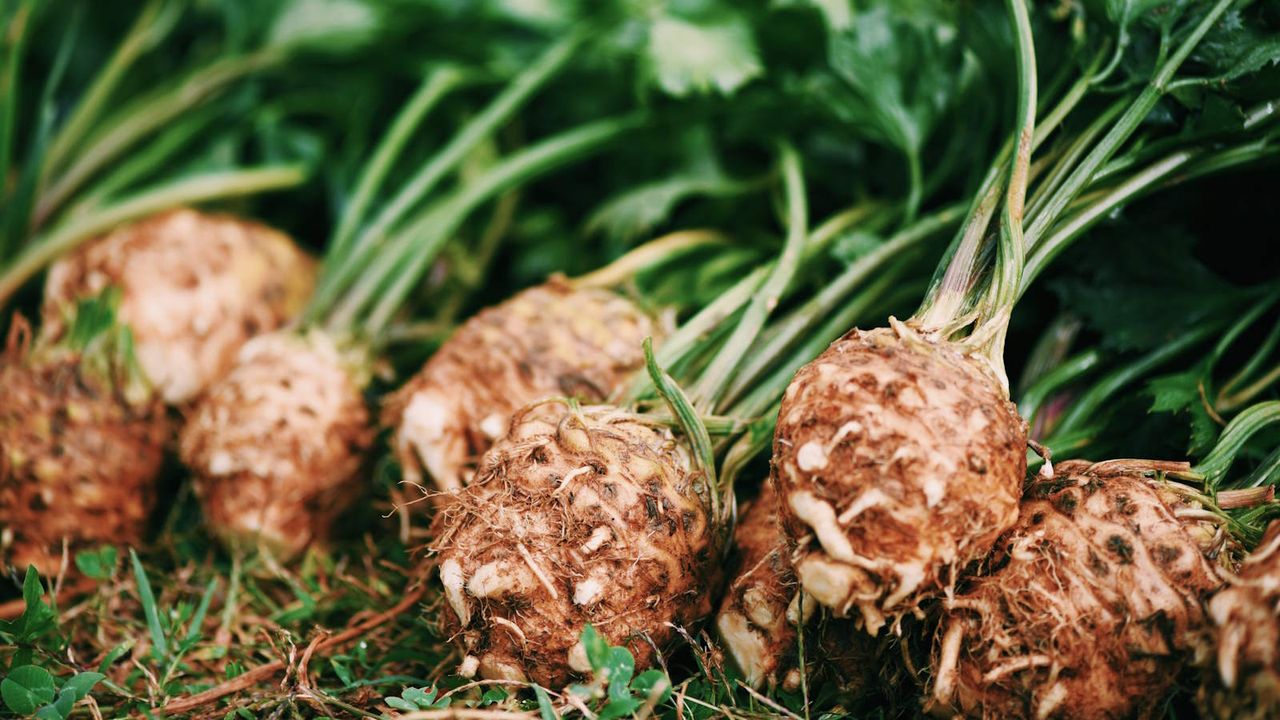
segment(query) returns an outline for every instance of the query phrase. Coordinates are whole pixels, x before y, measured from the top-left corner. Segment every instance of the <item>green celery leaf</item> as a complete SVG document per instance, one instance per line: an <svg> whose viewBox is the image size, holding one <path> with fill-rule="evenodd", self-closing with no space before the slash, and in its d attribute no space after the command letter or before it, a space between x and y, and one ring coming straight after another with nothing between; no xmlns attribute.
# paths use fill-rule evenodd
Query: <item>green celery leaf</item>
<svg viewBox="0 0 1280 720"><path fill-rule="evenodd" d="M695 21L663 15L650 25L647 53L650 66L658 84L668 94L679 97L714 91L729 96L752 79L762 74L764 69L749 25L740 17L727 15Z"/></svg>

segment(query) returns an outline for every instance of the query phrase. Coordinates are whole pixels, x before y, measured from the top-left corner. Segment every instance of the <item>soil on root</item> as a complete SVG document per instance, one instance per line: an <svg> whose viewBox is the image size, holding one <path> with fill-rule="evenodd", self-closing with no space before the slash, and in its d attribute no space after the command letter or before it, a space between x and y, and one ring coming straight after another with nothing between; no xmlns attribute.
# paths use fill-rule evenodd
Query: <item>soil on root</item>
<svg viewBox="0 0 1280 720"><path fill-rule="evenodd" d="M986 555L997 537L1015 522L1025 470L1026 428L994 373L980 359L963 353L958 347L922 336L898 323L892 329L852 330L796 374L783 399L774 440L774 475L782 499L784 526L795 547L796 574L808 593L838 615L849 615L870 634L918 609L921 603L951 590L961 569Z"/></svg>
<svg viewBox="0 0 1280 720"><path fill-rule="evenodd" d="M1228 585L1210 600L1207 607L1209 621L1207 650L1197 704L1206 717L1224 717L1258 720L1280 717L1280 520L1273 522L1259 547L1242 564L1239 574L1228 578Z"/></svg>
<svg viewBox="0 0 1280 720"><path fill-rule="evenodd" d="M180 436L181 458L192 471L206 524L214 534L231 544L263 545L284 558L331 537L335 520L363 491L358 475L373 439L370 417L360 390L336 348L324 335L297 336L281 332L256 338L245 345L237 366L195 405Z"/></svg>
<svg viewBox="0 0 1280 720"><path fill-rule="evenodd" d="M0 360L0 507L0 567L22 569L32 563L44 575L56 575L62 562L64 540L69 552L103 543L135 545L143 538L156 495L156 484L170 430L164 408L158 399L133 405L100 383L86 379L75 357L31 363L12 347Z"/></svg>
<svg viewBox="0 0 1280 720"><path fill-rule="evenodd" d="M139 363L167 403L178 404L192 399L233 367L240 347L254 335L276 330L293 318L311 295L315 280L315 262L285 235L264 225L233 216L180 209L162 213L112 231L56 262L49 270L42 312L45 336L55 338L62 332L65 317L78 300L99 295L110 286L121 289L119 318L132 329Z"/></svg>
<svg viewBox="0 0 1280 720"><path fill-rule="evenodd" d="M514 417L511 432L486 454L474 484L455 494L436 518L432 528L441 584L448 602L443 625L464 650L463 671L491 679L528 680L554 689L590 671L579 637L585 625L592 625L613 644L626 646L635 656L637 672L651 665L657 652L670 646L678 635L674 626L688 627L709 613L717 563L705 479L692 469L687 452L671 433L628 411L609 406L575 407L553 399L529 406Z"/></svg>
<svg viewBox="0 0 1280 720"><path fill-rule="evenodd" d="M395 429L394 447L407 480L420 484L425 473L439 489L454 490L470 482L482 453L507 432L513 413L523 406L550 396L574 397L587 402L602 402L643 364L642 343L646 337L660 338L662 328L631 301L607 290L575 289L555 278L475 315L459 328L414 377L385 401L382 424Z"/></svg>
<svg viewBox="0 0 1280 720"><path fill-rule="evenodd" d="M1142 476L1132 462L1111 468L1074 462L1058 465L1056 477L1029 485L1017 525L1002 537L982 573L954 598L944 602L933 651L928 689L932 712L941 716L1058 718L1149 717L1158 710L1186 663L1204 620L1200 602L1221 583L1198 543L1162 497L1158 481Z"/></svg>

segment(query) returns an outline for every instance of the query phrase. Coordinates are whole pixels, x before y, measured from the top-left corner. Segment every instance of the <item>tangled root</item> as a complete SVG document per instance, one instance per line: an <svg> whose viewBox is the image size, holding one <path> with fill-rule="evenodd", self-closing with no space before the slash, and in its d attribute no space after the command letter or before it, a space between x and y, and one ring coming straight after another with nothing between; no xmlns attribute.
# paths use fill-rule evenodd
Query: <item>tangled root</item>
<svg viewBox="0 0 1280 720"><path fill-rule="evenodd" d="M635 657L638 671L651 664L657 651L677 639L676 626L688 626L708 614L717 558L704 477L691 469L689 454L670 432L634 414L611 406L573 407L559 399L530 405L514 416L511 431L485 455L474 483L454 495L432 524L440 578L449 607L443 623L464 649L464 667L486 678L527 680L555 688L590 670L578 636L590 623L613 644L626 645Z"/></svg>
<svg viewBox="0 0 1280 720"><path fill-rule="evenodd" d="M1280 520L1273 521L1257 550L1245 560L1238 575L1228 578L1228 586L1210 599L1207 609L1213 666L1205 670L1196 700L1201 712L1206 718L1240 718L1244 720L1259 720L1280 717Z"/></svg>
<svg viewBox="0 0 1280 720"><path fill-rule="evenodd" d="M1001 538L983 573L962 593L943 604L941 628L934 645L928 692L933 712L941 716L1065 718L1144 717L1155 711L1181 671L1204 621L1200 600L1221 584L1187 527L1161 498L1160 482L1142 476L1132 463L1111 467L1072 462L1059 465L1055 479L1040 479L1028 487L1018 524Z"/></svg>
<svg viewBox="0 0 1280 720"><path fill-rule="evenodd" d="M144 402L129 402L107 382L100 382L83 371L77 357L29 358L13 347L0 358L0 567L21 570L32 564L44 575L55 575L60 567L64 541L71 552L99 544L136 545L143 539L156 494L156 483L170 429L162 402L153 396Z"/></svg>
<svg viewBox="0 0 1280 720"><path fill-rule="evenodd" d="M985 556L998 536L1015 522L1025 469L1026 428L993 372L952 345L920 336L898 323L893 330L851 331L797 373L783 400L774 439L774 473L783 502L785 530L797 546L794 559L797 576L807 592L839 616L851 614L868 635L918 609L920 603L952 589L958 570Z"/></svg>
<svg viewBox="0 0 1280 720"><path fill-rule="evenodd" d="M394 446L407 480L420 484L425 471L440 489L454 490L470 482L480 455L507 432L512 414L523 406L550 396L574 397L591 403L605 400L634 370L643 365L642 342L647 337L661 335L659 326L633 303L607 290L575 289L555 278L471 317L434 355L416 376L386 401L382 423L395 429Z"/></svg>
<svg viewBox="0 0 1280 720"><path fill-rule="evenodd" d="M808 622L816 609L812 600L800 592L791 566L790 555L778 518L777 495L772 483L765 483L761 495L746 508L735 530L734 542L735 560L730 569L732 578L716 615L716 628L727 653L742 673L746 682L754 687L777 685L797 661L797 630Z"/></svg>
<svg viewBox="0 0 1280 720"><path fill-rule="evenodd" d="M229 544L263 545L281 557L289 557L330 536L335 519L363 490L357 475L374 434L359 384L331 339L317 332L304 337L279 332L256 338L244 346L237 366L196 403L180 436L180 455L193 473L206 524L214 534Z"/></svg>
<svg viewBox="0 0 1280 720"><path fill-rule="evenodd" d="M803 592L795 578L785 537L780 524L777 494L772 483L765 483L761 493L745 510L734 533L735 555L729 584L716 616L716 628L721 642L748 684L799 692L801 685L799 632L804 631L805 677L811 688L837 692L844 704L855 705L877 695L894 701L893 693L906 686L905 672L897 658L897 640L886 633L874 638L859 630L851 620L833 617Z"/></svg>
<svg viewBox="0 0 1280 720"><path fill-rule="evenodd" d="M285 235L263 225L235 217L179 208L118 228L56 262L48 272L43 311L45 334L57 336L67 311L77 300L97 295L111 285L121 288L120 319L133 330L139 362L166 402L175 404L189 401L230 369L242 344L255 335L277 329L293 318L311 295L315 277L314 262Z"/></svg>

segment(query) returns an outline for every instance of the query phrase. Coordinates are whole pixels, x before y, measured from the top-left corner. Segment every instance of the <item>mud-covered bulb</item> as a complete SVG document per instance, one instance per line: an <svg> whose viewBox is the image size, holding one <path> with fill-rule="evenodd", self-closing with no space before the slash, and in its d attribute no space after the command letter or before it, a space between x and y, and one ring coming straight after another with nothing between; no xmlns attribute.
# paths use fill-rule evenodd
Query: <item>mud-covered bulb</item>
<svg viewBox="0 0 1280 720"><path fill-rule="evenodd" d="M522 680L557 688L590 672L578 637L589 623L613 645L624 645L634 654L637 671L653 664L655 647L666 649L678 637L673 625L689 628L709 613L718 558L707 498L693 490L699 477L682 443L670 431L613 406L574 407L554 399L532 405L515 414L510 432L486 453L473 483L451 497L433 523L433 544L446 603L442 613L445 632L462 646L463 669L489 679Z"/></svg>
<svg viewBox="0 0 1280 720"><path fill-rule="evenodd" d="M394 446L406 479L420 484L426 474L438 489L454 490L470 482L482 454L507 431L512 414L524 405L552 396L573 397L586 402L602 402L643 364L642 343L646 337L661 338L663 327L628 299L603 289L573 289L565 280L554 278L547 283L529 289L496 306L481 311L461 326L414 377L386 401L382 422L395 430Z"/></svg>
<svg viewBox="0 0 1280 720"><path fill-rule="evenodd" d="M230 369L241 346L253 336L280 328L297 314L311 295L315 280L315 262L287 236L264 225L234 216L178 208L117 228L54 263L46 280L43 312L44 334L56 337L69 307L112 286L120 290L119 318L132 329L138 360L152 383L167 403L178 404L191 400Z"/></svg>
<svg viewBox="0 0 1280 720"><path fill-rule="evenodd" d="M263 547L282 557L290 557L332 536L336 519L363 493L364 485L359 473L374 435L357 371L334 339L318 331L302 335L280 332L257 337L242 347L237 364L194 405L180 436L180 457L194 474L195 488L208 529L230 546Z"/></svg>
<svg viewBox="0 0 1280 720"><path fill-rule="evenodd" d="M0 568L20 571L33 564L42 575L55 576L62 566L64 546L72 569L75 552L104 544L135 547L143 541L156 497L156 483L171 430L162 401L143 386L123 388L109 370L104 374L82 364L80 355L62 348L38 348L32 353L15 333L0 360Z"/></svg>
<svg viewBox="0 0 1280 720"><path fill-rule="evenodd" d="M927 692L931 712L936 716L1057 718L1147 717L1157 710L1189 659L1205 620L1202 602L1222 583L1200 545L1162 496L1159 483L1132 466L1070 462L1057 465L1055 477L1030 484L1017 525L1001 538L984 571L953 598L943 601L941 623L936 633Z"/></svg>
<svg viewBox="0 0 1280 720"><path fill-rule="evenodd" d="M775 433L773 464L786 532L795 544L795 573L808 594L839 616L849 616L870 635L954 587L961 569L986 555L998 535L1015 523L1025 470L1026 429L997 377L983 361L951 343L936 341L897 322L892 328L849 332L796 374L784 397Z"/></svg>
<svg viewBox="0 0 1280 720"><path fill-rule="evenodd" d="M1227 586L1210 599L1207 606L1209 625L1202 660L1202 680L1197 696L1197 703L1203 715L1210 718L1238 718L1242 720L1264 720L1280 717L1280 520L1274 520L1254 552L1242 563L1239 573L1228 577Z"/></svg>

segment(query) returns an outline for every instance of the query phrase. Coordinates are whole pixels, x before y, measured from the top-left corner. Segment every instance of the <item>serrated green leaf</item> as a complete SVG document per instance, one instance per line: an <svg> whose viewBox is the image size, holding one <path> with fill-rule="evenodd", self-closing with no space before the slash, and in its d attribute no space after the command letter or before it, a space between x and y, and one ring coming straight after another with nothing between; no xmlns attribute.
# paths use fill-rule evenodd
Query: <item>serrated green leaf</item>
<svg viewBox="0 0 1280 720"><path fill-rule="evenodd" d="M678 97L714 91L729 96L764 70L750 28L742 18L732 15L695 22L664 15L653 22L649 29L648 58L658 83L665 92Z"/></svg>
<svg viewBox="0 0 1280 720"><path fill-rule="evenodd" d="M55 696L55 686L53 676L42 668L32 665L25 665L14 668L0 683L0 697L10 710L20 715L34 714L39 707L54 700Z"/></svg>

